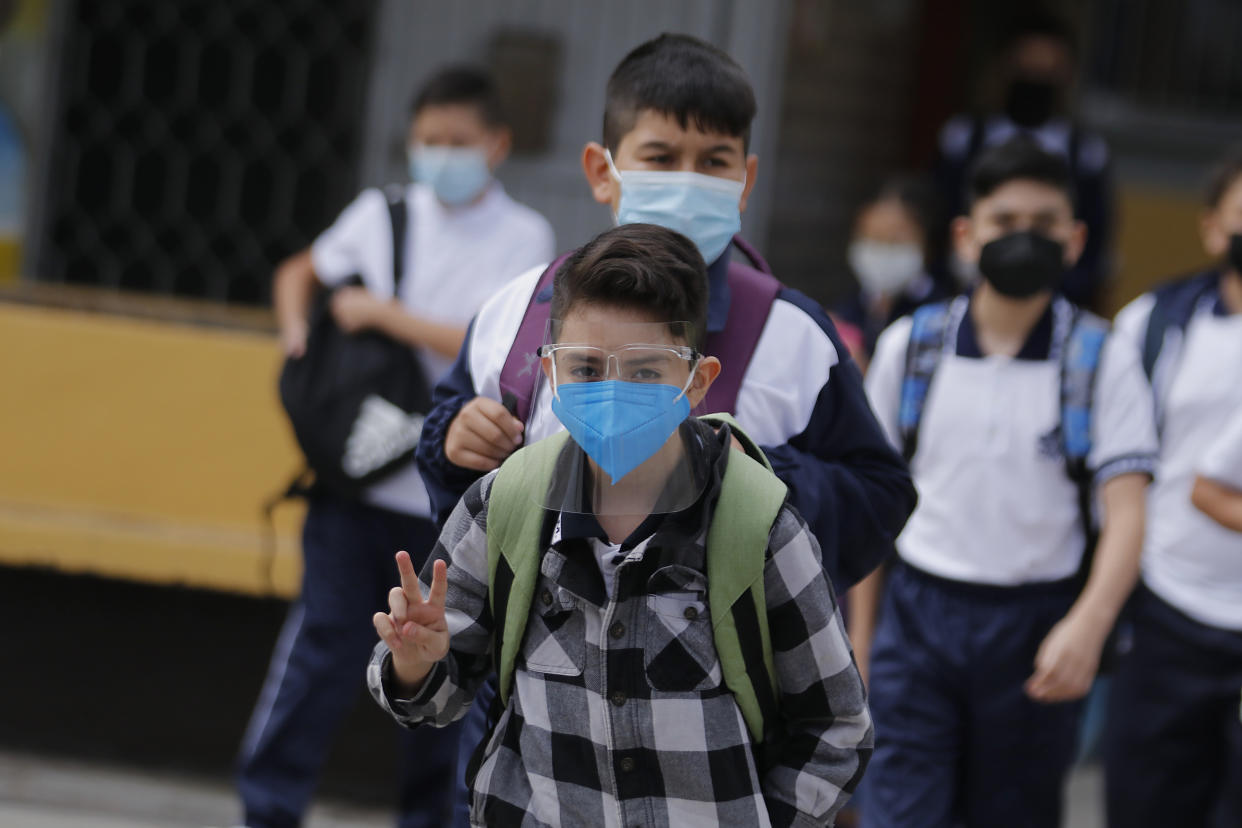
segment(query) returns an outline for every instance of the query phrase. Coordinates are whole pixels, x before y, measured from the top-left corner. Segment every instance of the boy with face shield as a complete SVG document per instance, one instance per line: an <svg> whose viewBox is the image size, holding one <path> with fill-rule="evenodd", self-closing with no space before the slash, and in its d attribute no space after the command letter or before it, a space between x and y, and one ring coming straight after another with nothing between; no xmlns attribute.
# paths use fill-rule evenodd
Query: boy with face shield
<svg viewBox="0 0 1242 828"><path fill-rule="evenodd" d="M872 582L858 589L857 616L879 613L874 635L865 623L853 627L862 667L869 649L871 702L879 736L868 784L864 824L876 826L1058 826L1063 778L1072 760L1081 699L1091 686L1107 637L1137 577L1145 491L1154 464L1155 434L1137 350L1055 292L1059 279L1083 248L1085 230L1074 218L1067 165L1030 141L1018 139L985 152L970 175L969 214L954 221L954 238L962 260L977 264L982 279L969 295L921 309L881 335L866 383L879 419L909 459L921 502L900 537L881 608ZM1102 529L1091 553L1097 503Z"/></svg>
<svg viewBox="0 0 1242 828"><path fill-rule="evenodd" d="M403 584L390 592L390 611L373 619L381 637L367 674L376 701L403 723L445 725L463 714L494 663L498 664L500 700L472 776L471 824L829 825L860 777L870 748L871 726L860 682L813 536L784 497L785 487L749 454L729 448L742 433L688 416L720 374L720 362L698 352L707 306L705 269L699 253L685 237L653 225L627 224L603 234L575 254L556 274L550 340L539 350L555 413L568 432L523 449L473 485L453 512L419 584L406 553L397 554ZM736 603L720 598L737 569L754 573ZM752 658L758 640L767 640L767 655ZM758 500L770 504L762 519L752 509Z"/></svg>
<svg viewBox="0 0 1242 828"><path fill-rule="evenodd" d="M1242 721L1239 716L1242 687L1242 536L1230 529L1229 484L1242 484L1242 384L1237 378L1242 361L1242 149L1235 149L1211 175L1200 230L1204 251L1216 262L1206 270L1139 296L1116 316L1117 332L1139 348L1150 382L1146 404L1155 409L1160 438L1159 470L1150 492L1140 583L1133 602L1133 637L1115 675L1106 747L1106 786L1110 826L1194 825L1231 826L1242 824ZM1232 520L1239 521L1238 494L1233 494Z"/></svg>

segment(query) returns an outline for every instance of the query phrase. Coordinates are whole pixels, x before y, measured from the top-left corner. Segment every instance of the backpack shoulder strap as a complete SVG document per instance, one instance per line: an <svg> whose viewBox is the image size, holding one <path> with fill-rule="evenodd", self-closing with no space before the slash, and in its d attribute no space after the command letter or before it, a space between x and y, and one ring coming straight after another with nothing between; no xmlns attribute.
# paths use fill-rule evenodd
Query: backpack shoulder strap
<svg viewBox="0 0 1242 828"><path fill-rule="evenodd" d="M903 458L909 463L917 450L918 435L925 403L932 379L947 347L950 333L965 312L968 301L964 296L952 301L929 304L916 309L912 316L912 322L900 391L898 422Z"/></svg>
<svg viewBox="0 0 1242 828"><path fill-rule="evenodd" d="M405 272L405 240L408 223L408 206L403 189L391 187L385 190L392 232L393 292L394 297L399 297L399 288Z"/></svg>
<svg viewBox="0 0 1242 828"><path fill-rule="evenodd" d="M767 264L753 248L735 236L734 241L755 266L733 259L729 262L727 277L730 294L729 307L724 329L710 334L706 337L705 352L720 358L722 370L701 404L701 409L707 411L734 411L744 376L764 329L773 304L782 288L781 283L766 270Z"/></svg>
<svg viewBox="0 0 1242 828"><path fill-rule="evenodd" d="M551 289L556 273L575 251L570 250L560 255L549 264L539 278L532 292L514 340L503 364L499 378L499 386L504 403L518 419L524 422L528 420L535 385L538 378L537 353L543 342L550 316Z"/></svg>
<svg viewBox="0 0 1242 828"><path fill-rule="evenodd" d="M1201 298L1217 285L1220 275L1212 270L1159 288L1154 293L1154 301L1144 334L1142 349L1142 366L1150 382L1154 378L1157 363L1170 337L1175 338L1184 331L1195 311Z"/></svg>
<svg viewBox="0 0 1242 828"><path fill-rule="evenodd" d="M1091 433L1095 383L1103 348L1112 326L1105 320L1076 306L1072 312L1069 328L1062 346L1060 365L1060 401L1062 446L1070 478L1076 480L1088 475L1087 461L1092 445Z"/></svg>
<svg viewBox="0 0 1242 828"><path fill-rule="evenodd" d="M541 535L546 510L538 507L528 493L533 487L546 486L551 480L555 463L568 437L567 432L561 432L517 451L503 463L492 484L488 500L487 525L489 601L493 619L493 658L499 679L499 693L502 702L507 704L512 685L515 667L529 616L542 558Z"/></svg>
<svg viewBox="0 0 1242 828"><path fill-rule="evenodd" d="M747 453L730 452L721 488L706 541L709 608L713 625L713 638L720 659L723 681L733 694L755 745L763 742L770 724L776 720L778 693L764 587L764 569L770 531L787 497L788 487L775 476L754 443L729 416L711 415L706 420L727 424L747 449ZM751 457L751 446L759 457Z"/></svg>

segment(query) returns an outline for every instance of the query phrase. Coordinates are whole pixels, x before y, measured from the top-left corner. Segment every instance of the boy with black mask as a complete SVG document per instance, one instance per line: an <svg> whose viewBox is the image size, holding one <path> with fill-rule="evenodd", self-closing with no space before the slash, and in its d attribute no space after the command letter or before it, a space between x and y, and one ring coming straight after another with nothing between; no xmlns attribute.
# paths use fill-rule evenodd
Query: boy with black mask
<svg viewBox="0 0 1242 828"><path fill-rule="evenodd" d="M1133 602L1134 631L1130 649L1117 667L1106 744L1109 825L1135 827L1176 824L1234 826L1242 824L1242 722L1239 718L1239 694L1242 689L1242 537L1194 507L1215 506L1212 489L1238 475L1230 457L1237 457L1242 393L1237 370L1242 361L1242 149L1237 149L1217 168L1210 181L1200 231L1205 252L1218 262L1206 270L1140 296L1117 315L1117 331L1140 350L1150 383L1148 405L1154 405L1160 436L1159 471L1152 486L1140 584Z"/></svg>
<svg viewBox="0 0 1242 828"><path fill-rule="evenodd" d="M969 168L983 150L1023 134L1037 141L1043 149L1066 159L1076 194L1076 215L1089 230L1081 256L1063 272L1060 289L1072 302L1097 311L1109 273L1108 250L1112 234L1113 196L1108 147L1103 138L1076 123L1070 109L1070 95L1077 71L1077 54L1073 34L1062 21L1046 14L1029 14L1015 21L1001 47L998 71L1004 82L1000 100L985 114L955 116L941 129L935 173L939 197L944 200L948 218L961 213ZM944 264L959 280L968 282L974 274L954 257L951 244Z"/></svg>
<svg viewBox="0 0 1242 828"><path fill-rule="evenodd" d="M983 153L970 176L970 211L953 222L953 237L961 260L977 265L982 277L971 293L947 303L925 306L881 335L866 385L880 423L908 457L921 500L900 538L881 609L874 578L860 586L856 615L879 613L873 643L866 624L853 629L860 667L868 670L877 740L863 824L877 826L1059 826L1062 783L1073 756L1080 701L1091 686L1109 633L1137 577L1146 488L1155 461L1155 431L1136 348L1109 334L1107 325L1055 293L1061 276L1082 251L1086 230L1073 216L1070 177L1065 161L1019 138ZM1099 503L1102 528L1092 556L1093 503Z"/></svg>

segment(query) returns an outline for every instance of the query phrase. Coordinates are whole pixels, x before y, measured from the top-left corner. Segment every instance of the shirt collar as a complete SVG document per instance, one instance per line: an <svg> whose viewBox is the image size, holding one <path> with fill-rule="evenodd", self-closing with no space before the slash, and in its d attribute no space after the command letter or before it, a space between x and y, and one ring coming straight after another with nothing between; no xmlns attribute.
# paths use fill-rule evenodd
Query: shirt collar
<svg viewBox="0 0 1242 828"><path fill-rule="evenodd" d="M728 316L731 294L727 277L731 251L731 247L727 246L724 251L707 269L709 293L708 294L707 329L708 333L716 333L724 330Z"/></svg>
<svg viewBox="0 0 1242 828"><path fill-rule="evenodd" d="M1055 296L1029 334L1015 358L1026 361L1040 361L1049 359L1052 351L1053 327ZM983 357L969 305L963 315L957 332L956 353L959 357L979 359ZM974 298L972 293L971 304Z"/></svg>

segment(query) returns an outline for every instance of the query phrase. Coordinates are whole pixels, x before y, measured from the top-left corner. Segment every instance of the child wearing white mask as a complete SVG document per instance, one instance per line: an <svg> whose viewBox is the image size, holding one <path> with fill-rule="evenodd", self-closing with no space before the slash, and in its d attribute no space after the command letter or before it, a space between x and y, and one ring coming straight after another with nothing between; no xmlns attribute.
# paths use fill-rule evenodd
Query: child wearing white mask
<svg viewBox="0 0 1242 828"><path fill-rule="evenodd" d="M945 298L946 293L925 269L925 253L929 222L928 195L916 180L895 178L884 183L857 211L847 255L848 265L858 284L858 291L832 309L834 316L858 328L862 333L864 357L872 353L878 334L892 322L926 303Z"/></svg>

